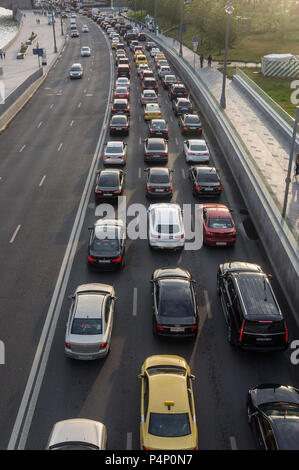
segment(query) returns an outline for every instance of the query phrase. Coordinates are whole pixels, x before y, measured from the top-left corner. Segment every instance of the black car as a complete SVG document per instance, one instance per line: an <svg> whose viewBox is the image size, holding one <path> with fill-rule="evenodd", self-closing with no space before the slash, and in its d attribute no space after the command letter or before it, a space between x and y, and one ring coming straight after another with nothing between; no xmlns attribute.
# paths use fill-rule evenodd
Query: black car
<svg viewBox="0 0 299 470"><path fill-rule="evenodd" d="M154 89L156 92L158 89L158 85L155 78L149 77L148 79L147 77L142 80L142 88L145 89Z"/></svg>
<svg viewBox="0 0 299 470"><path fill-rule="evenodd" d="M171 100L173 100L179 97L185 97L185 99L188 95L187 89L186 88L184 84L180 83L175 83L170 86L169 89L168 95Z"/></svg>
<svg viewBox="0 0 299 470"><path fill-rule="evenodd" d="M153 272L152 279L153 311L153 317L152 330L154 334L172 337L194 337L198 331L198 310L194 287L194 282L190 273L186 270L179 268L166 268L164 269L158 269Z"/></svg>
<svg viewBox="0 0 299 470"><path fill-rule="evenodd" d="M220 265L217 274L217 289L221 302L227 326L227 336L230 344L246 349L260 351L266 351L285 350L288 344L288 332L286 324L281 311L270 284L268 276L262 271L261 267L255 264L240 262L231 262Z"/></svg>
<svg viewBox="0 0 299 470"><path fill-rule="evenodd" d="M173 170L163 167L153 167L145 169L147 179L146 184L146 197L167 197L171 198L173 193L172 176Z"/></svg>
<svg viewBox="0 0 299 470"><path fill-rule="evenodd" d="M254 433L256 435L259 446L264 450L299 450L299 390L292 386L268 383L256 386L248 391L247 410L248 421L251 426Z"/></svg>
<svg viewBox="0 0 299 470"><path fill-rule="evenodd" d="M74 38L78 38L79 37L79 33L78 30L72 30L71 33L71 37Z"/></svg>
<svg viewBox="0 0 299 470"><path fill-rule="evenodd" d="M193 109L193 108L192 104L190 100L186 98L178 98L174 100L173 99L172 104L173 110L175 115L177 116L185 114L189 114L192 113Z"/></svg>
<svg viewBox="0 0 299 470"><path fill-rule="evenodd" d="M216 168L207 166L192 166L189 171L189 175L192 185L192 191L193 195L198 196L205 196L203 197L212 196L218 196L221 194L222 188L220 177Z"/></svg>
<svg viewBox="0 0 299 470"><path fill-rule="evenodd" d="M111 113L112 115L119 114L124 114L129 115L130 113L130 107L129 103L127 99L115 99L112 106Z"/></svg>
<svg viewBox="0 0 299 470"><path fill-rule="evenodd" d="M120 65L120 63L117 68L117 77L125 77L130 78L130 68L128 64L124 64Z"/></svg>
<svg viewBox="0 0 299 470"><path fill-rule="evenodd" d="M98 219L92 227L89 227L90 233L88 248L88 253L87 257L88 261L88 267L93 269L102 270L112 270L124 267L126 238L126 232L125 225L120 219Z"/></svg>
<svg viewBox="0 0 299 470"><path fill-rule="evenodd" d="M169 89L170 86L178 82L178 81L175 75L164 75L161 79L162 85L164 89Z"/></svg>
<svg viewBox="0 0 299 470"><path fill-rule="evenodd" d="M123 193L125 175L124 171L117 169L105 169L97 171L96 183L94 191L95 202L98 203L102 202L104 200L111 200L116 199Z"/></svg>
<svg viewBox="0 0 299 470"><path fill-rule="evenodd" d="M152 119L149 124L149 136L152 137L160 137L166 139L167 141L169 137L168 134L168 127L166 121L163 119Z"/></svg>
<svg viewBox="0 0 299 470"><path fill-rule="evenodd" d="M202 125L199 117L198 114L184 114L179 117L179 123L178 123L181 130L182 134L192 134L196 135L200 137L202 134Z"/></svg>
<svg viewBox="0 0 299 470"><path fill-rule="evenodd" d="M137 40L137 36L136 33L128 32L127 32L124 37L124 39L127 43L127 45L130 45L131 41L136 40Z"/></svg>
<svg viewBox="0 0 299 470"><path fill-rule="evenodd" d="M144 140L144 161L147 162L159 162L164 163L168 161L168 145L166 140L162 138L149 138Z"/></svg>
<svg viewBox="0 0 299 470"><path fill-rule="evenodd" d="M156 44L154 42L148 41L145 46L148 51L149 51L153 48L151 47L156 47Z"/></svg>
<svg viewBox="0 0 299 470"><path fill-rule="evenodd" d="M122 114L116 114L112 116L109 127L109 131L110 135L117 135L121 134L128 135L129 133L129 119L128 119L127 115Z"/></svg>

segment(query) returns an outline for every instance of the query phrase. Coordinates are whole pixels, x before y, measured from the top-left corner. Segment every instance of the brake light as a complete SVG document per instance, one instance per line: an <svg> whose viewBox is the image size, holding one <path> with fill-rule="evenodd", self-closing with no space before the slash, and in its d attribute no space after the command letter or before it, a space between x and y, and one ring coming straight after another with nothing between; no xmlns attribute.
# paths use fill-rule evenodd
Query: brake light
<svg viewBox="0 0 299 470"><path fill-rule="evenodd" d="M166 187L166 191L172 191L173 188L171 187L167 188Z"/></svg>
<svg viewBox="0 0 299 470"><path fill-rule="evenodd" d="M183 233L180 237L182 240L184 238L184 234Z"/></svg>
<svg viewBox="0 0 299 470"><path fill-rule="evenodd" d="M152 154L148 153L146 153L146 156L152 156Z"/></svg>
<svg viewBox="0 0 299 470"><path fill-rule="evenodd" d="M161 156L167 156L167 153L161 153Z"/></svg>
<svg viewBox="0 0 299 470"><path fill-rule="evenodd" d="M206 236L211 237L214 235L210 232L207 232Z"/></svg>
<svg viewBox="0 0 299 470"><path fill-rule="evenodd" d="M188 130L188 127L184 126L184 130Z"/></svg>
<svg viewBox="0 0 299 470"><path fill-rule="evenodd" d="M149 450L149 449L143 446L143 450Z"/></svg>
<svg viewBox="0 0 299 470"><path fill-rule="evenodd" d="M159 235L157 235L151 234L151 238L156 239L160 238L159 237Z"/></svg>
<svg viewBox="0 0 299 470"><path fill-rule="evenodd" d="M240 333L239 340L241 343L242 341L242 339L244 327L245 321L243 321Z"/></svg>
<svg viewBox="0 0 299 470"><path fill-rule="evenodd" d="M193 327L190 329L194 330L198 329L198 325L196 324L191 326Z"/></svg>
<svg viewBox="0 0 299 470"><path fill-rule="evenodd" d="M198 190L202 190L202 187L198 186L195 186L195 189Z"/></svg>
<svg viewBox="0 0 299 470"><path fill-rule="evenodd" d="M156 325L158 330L162 330L165 328L161 325L158 324Z"/></svg>
<svg viewBox="0 0 299 470"><path fill-rule="evenodd" d="M220 190L222 190L222 186L218 186L217 188L218 192Z"/></svg>
<svg viewBox="0 0 299 470"><path fill-rule="evenodd" d="M88 260L92 262L96 262L98 260L94 258L93 258L89 256L88 255Z"/></svg>
<svg viewBox="0 0 299 470"><path fill-rule="evenodd" d="M120 190L116 190L112 192L115 194L121 194L121 191Z"/></svg>
<svg viewBox="0 0 299 470"><path fill-rule="evenodd" d="M194 153L188 152L188 156L192 156L193 154Z"/></svg>
<svg viewBox="0 0 299 470"><path fill-rule="evenodd" d="M201 127L199 128L198 129L198 130L202 130L202 127Z"/></svg>
<svg viewBox="0 0 299 470"><path fill-rule="evenodd" d="M97 194L102 194L103 192L103 191L95 189L94 193L95 192Z"/></svg>
<svg viewBox="0 0 299 470"><path fill-rule="evenodd" d="M112 262L120 262L122 259L121 255L120 257L113 259L112 258Z"/></svg>
<svg viewBox="0 0 299 470"><path fill-rule="evenodd" d="M69 349L71 349L70 343L65 343L65 347Z"/></svg>
<svg viewBox="0 0 299 470"><path fill-rule="evenodd" d="M102 158L106 159L109 159L109 156L105 156Z"/></svg>
<svg viewBox="0 0 299 470"><path fill-rule="evenodd" d="M285 321L284 320L285 332L285 341L288 342L288 331L287 326Z"/></svg>
<svg viewBox="0 0 299 470"><path fill-rule="evenodd" d="M100 349L103 349L107 347L108 343L101 343L100 345Z"/></svg>
<svg viewBox="0 0 299 470"><path fill-rule="evenodd" d="M112 111L116 111L116 108L112 108Z"/></svg>

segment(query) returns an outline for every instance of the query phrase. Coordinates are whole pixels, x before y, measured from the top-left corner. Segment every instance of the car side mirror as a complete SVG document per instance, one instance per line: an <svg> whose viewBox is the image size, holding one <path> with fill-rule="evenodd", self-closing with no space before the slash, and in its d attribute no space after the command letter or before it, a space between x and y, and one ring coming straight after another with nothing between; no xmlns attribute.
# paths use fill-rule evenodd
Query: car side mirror
<svg viewBox="0 0 299 470"><path fill-rule="evenodd" d="M190 379L194 381L196 379L195 375L192 374L188 377L190 377Z"/></svg>
<svg viewBox="0 0 299 470"><path fill-rule="evenodd" d="M136 377L138 377L138 379L143 379L144 378L144 374L140 374Z"/></svg>
<svg viewBox="0 0 299 470"><path fill-rule="evenodd" d="M70 300L74 299L75 297L75 296L73 293L71 296L70 294L67 298Z"/></svg>

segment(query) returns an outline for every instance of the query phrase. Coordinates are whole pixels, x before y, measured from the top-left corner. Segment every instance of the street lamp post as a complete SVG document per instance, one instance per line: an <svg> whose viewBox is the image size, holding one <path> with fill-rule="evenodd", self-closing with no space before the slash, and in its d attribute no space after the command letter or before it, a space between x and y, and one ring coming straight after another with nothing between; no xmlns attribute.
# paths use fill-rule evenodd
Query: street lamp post
<svg viewBox="0 0 299 470"><path fill-rule="evenodd" d="M182 43L183 23L183 14L184 0L181 0L180 7L180 41L179 52L179 56L182 57L183 55Z"/></svg>
<svg viewBox="0 0 299 470"><path fill-rule="evenodd" d="M52 23L53 31L54 47L54 53L57 53L57 49L56 38L55 28L54 13L53 14L54 10L54 8L52 3Z"/></svg>
<svg viewBox="0 0 299 470"><path fill-rule="evenodd" d="M289 186L291 182L291 173L293 160L295 145L296 140L297 130L299 119L299 106L297 106L296 109L294 126L293 131L291 147L289 159L288 170L286 180L285 179L286 185L285 190L284 201L282 211L282 218L284 218L285 220L287 205L289 189Z"/></svg>
<svg viewBox="0 0 299 470"><path fill-rule="evenodd" d="M230 17L234 10L234 8L231 3L231 0L230 3L225 7L226 17L226 25L225 46L225 53L224 60L223 75L222 92L221 96L220 103L223 109L227 108L226 107L226 98L225 94L226 82L227 59L229 35Z"/></svg>
<svg viewBox="0 0 299 470"><path fill-rule="evenodd" d="M155 0L154 11L154 21L155 35L157 35L157 26L156 28L157 22L157 0Z"/></svg>
<svg viewBox="0 0 299 470"><path fill-rule="evenodd" d="M61 23L61 34L63 37L64 33L63 26L62 13L60 13Z"/></svg>

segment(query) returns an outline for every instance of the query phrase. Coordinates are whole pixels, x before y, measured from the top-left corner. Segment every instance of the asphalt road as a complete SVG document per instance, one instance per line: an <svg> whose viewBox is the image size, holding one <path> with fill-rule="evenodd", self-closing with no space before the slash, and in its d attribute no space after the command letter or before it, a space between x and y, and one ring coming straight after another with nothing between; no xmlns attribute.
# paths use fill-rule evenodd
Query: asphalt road
<svg viewBox="0 0 299 470"><path fill-rule="evenodd" d="M1 253L2 282L0 286L0 332L6 347L6 365L1 367L0 448L44 449L54 422L80 416L101 421L107 426L109 449L139 449L140 385L137 377L145 357L154 354L165 353L181 355L188 361L195 376L194 389L200 449L256 449L256 444L247 423L246 410L246 395L249 388L261 382L278 382L299 386L297 370L290 362L290 351L274 354L256 354L233 349L226 341L226 327L219 299L216 292L216 274L219 264L231 260L255 262L271 273L271 269L258 238L253 240L252 231L247 229L246 195L241 195L210 130L205 128L204 135L210 147L213 163L219 168L224 188L220 201L232 208L238 236L235 248L207 248L179 253L151 252L146 240L128 240L125 270L118 273L91 273L86 264L88 228L96 218L91 184L87 193L86 212L82 209L82 229L78 226L78 243L72 245L75 250L73 262L67 262L61 281L64 285L60 304L58 295L55 308L56 314L42 330L49 316L49 307L65 254L90 167L100 143L111 138L101 139L101 127L105 119L106 104L114 79L110 77L109 52L103 32L90 20L90 32L68 42L60 60L31 102L1 137L0 160L0 213L3 221L0 230ZM105 360L88 363L70 360L64 356L64 335L69 306L68 297L80 283L103 282L114 286L117 297L111 352ZM201 317L199 335L195 341L172 341L153 337L151 330L152 307L150 279L154 268L180 265L189 270L197 281L196 288ZM143 153L143 140L148 133L140 101L141 86L130 51L132 60L131 95L131 125L128 146L125 191L128 207L135 203L150 205L146 198ZM169 167L175 169L173 202L195 205L198 201L192 195L187 166L182 155L183 140L166 91L160 86L159 104L169 126ZM83 80L71 81L67 79L68 69L78 56L81 45L91 45L93 57L81 59L86 71ZM291 340L297 337L297 325L274 278L273 286L288 323ZM25 388L43 329L47 332L29 389ZM12 243L11 239L17 226L21 225Z"/></svg>

